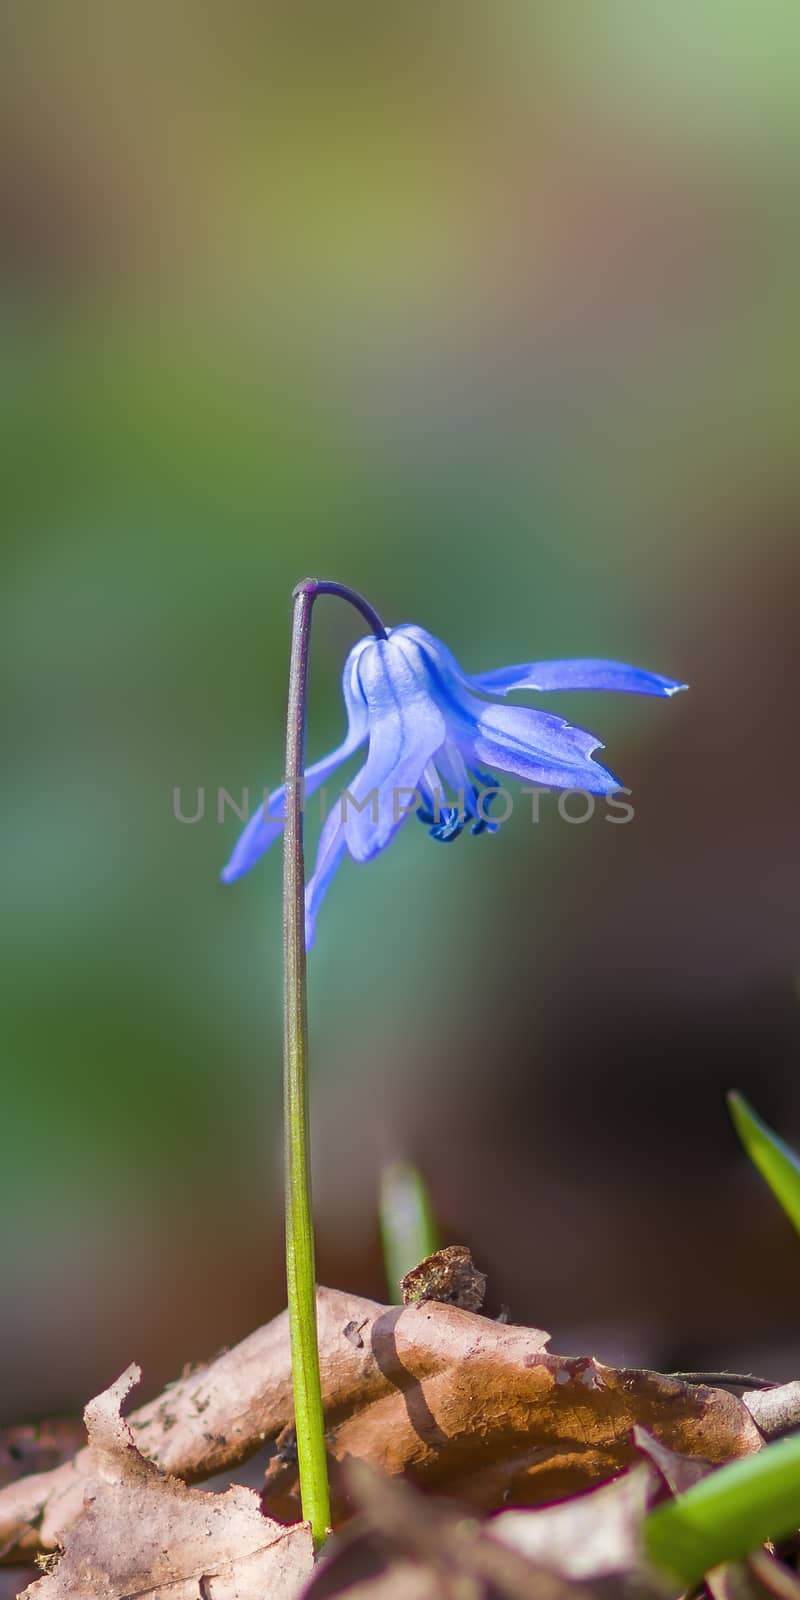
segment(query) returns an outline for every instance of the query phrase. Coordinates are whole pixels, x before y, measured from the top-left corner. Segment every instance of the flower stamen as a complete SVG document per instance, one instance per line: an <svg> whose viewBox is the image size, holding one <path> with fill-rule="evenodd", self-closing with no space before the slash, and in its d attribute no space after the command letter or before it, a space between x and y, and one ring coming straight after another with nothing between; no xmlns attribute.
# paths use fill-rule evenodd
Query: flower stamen
<svg viewBox="0 0 800 1600"><path fill-rule="evenodd" d="M476 799L476 819L470 830L473 836L496 833L500 825L498 821L491 818L489 814L491 806L500 788L499 780L489 773L473 767L472 772L481 798Z"/></svg>

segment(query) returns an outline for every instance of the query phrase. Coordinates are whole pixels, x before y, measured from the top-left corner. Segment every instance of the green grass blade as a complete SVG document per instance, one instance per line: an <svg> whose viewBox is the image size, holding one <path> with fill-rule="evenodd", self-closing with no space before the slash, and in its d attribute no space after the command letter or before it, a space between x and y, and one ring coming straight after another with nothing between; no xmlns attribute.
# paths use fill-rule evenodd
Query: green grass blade
<svg viewBox="0 0 800 1600"><path fill-rule="evenodd" d="M400 1300L400 1281L405 1274L439 1248L438 1233L428 1191L421 1174L412 1166L402 1163L393 1163L383 1171L380 1192L380 1223L386 1276L391 1300L396 1303Z"/></svg>
<svg viewBox="0 0 800 1600"><path fill-rule="evenodd" d="M768 1445L759 1452L716 1471L682 1495L654 1510L644 1524L646 1549L653 1562L688 1586L696 1583L707 1571L725 1561L741 1559L770 1539L782 1539L800 1527L800 1434Z"/></svg>
<svg viewBox="0 0 800 1600"><path fill-rule="evenodd" d="M728 1107L737 1133L745 1150L760 1172L796 1228L800 1233L800 1158L757 1115L744 1097L735 1090L727 1095Z"/></svg>

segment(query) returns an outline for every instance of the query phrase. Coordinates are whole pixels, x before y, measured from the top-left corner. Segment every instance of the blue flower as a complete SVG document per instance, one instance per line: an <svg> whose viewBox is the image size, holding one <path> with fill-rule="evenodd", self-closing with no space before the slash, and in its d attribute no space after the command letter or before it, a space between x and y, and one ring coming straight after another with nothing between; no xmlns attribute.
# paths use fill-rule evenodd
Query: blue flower
<svg viewBox="0 0 800 1600"><path fill-rule="evenodd" d="M451 843L469 822L473 833L494 832L498 824L491 816L491 790L500 787L493 773L511 774L533 785L608 794L621 789L618 780L592 757L602 744L591 734L554 715L527 707L499 704L496 698L514 690L606 690L671 696L686 685L620 662L591 659L525 664L469 676L442 643L418 625L391 628L385 638L370 636L357 642L346 660L342 683L349 724L345 739L335 751L305 771L305 796L314 792L366 742L366 761L323 823L314 873L306 889L306 937L309 948L314 940L317 914L327 888L346 851L358 862L369 861L387 846L408 817L416 813L434 839ZM221 876L228 883L245 874L282 831L285 817L285 787L271 793L267 814L262 806L245 827Z"/></svg>

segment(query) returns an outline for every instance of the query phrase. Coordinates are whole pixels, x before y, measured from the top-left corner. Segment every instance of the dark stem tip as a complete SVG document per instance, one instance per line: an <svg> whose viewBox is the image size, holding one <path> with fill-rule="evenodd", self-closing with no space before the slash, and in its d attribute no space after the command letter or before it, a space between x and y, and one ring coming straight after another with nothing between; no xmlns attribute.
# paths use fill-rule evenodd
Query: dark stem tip
<svg viewBox="0 0 800 1600"><path fill-rule="evenodd" d="M318 594L329 594L337 597L352 605L362 616L368 624L372 633L379 638L386 639L388 635L386 628L380 616L364 597L357 591L348 586L332 580L321 580L313 578L306 578L296 585L291 596L294 600L305 597L312 601Z"/></svg>

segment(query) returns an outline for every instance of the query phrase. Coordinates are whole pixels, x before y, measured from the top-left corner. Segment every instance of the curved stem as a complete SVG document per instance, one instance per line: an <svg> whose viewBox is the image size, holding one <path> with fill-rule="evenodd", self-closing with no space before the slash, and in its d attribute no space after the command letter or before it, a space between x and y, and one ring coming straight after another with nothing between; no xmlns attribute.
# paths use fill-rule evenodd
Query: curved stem
<svg viewBox="0 0 800 1600"><path fill-rule="evenodd" d="M307 579L294 590L286 742L286 808L283 895L284 1003L284 1167L287 1288L298 1465L303 1517L310 1522L315 1548L322 1546L331 1522L316 1319L315 1257L311 1199L309 1144L307 992L305 929L305 877L303 835L303 782L311 616L314 599L318 593L331 593L353 604L379 636L387 636L380 618L362 597L340 584Z"/></svg>
<svg viewBox="0 0 800 1600"><path fill-rule="evenodd" d="M308 595L312 601L316 595L325 593L336 596L348 602L360 612L369 625L371 632L380 638L387 638L387 631L379 615L364 597L352 588L331 580L306 579L296 587L293 593L294 599L302 592Z"/></svg>

